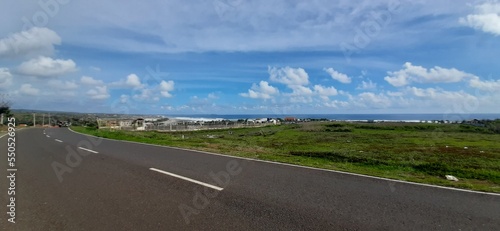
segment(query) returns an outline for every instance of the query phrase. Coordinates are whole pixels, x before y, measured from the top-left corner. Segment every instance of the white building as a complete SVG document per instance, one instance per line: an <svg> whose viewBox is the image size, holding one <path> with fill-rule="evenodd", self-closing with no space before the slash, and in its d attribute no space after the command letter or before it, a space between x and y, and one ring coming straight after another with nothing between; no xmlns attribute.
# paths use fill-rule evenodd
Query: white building
<svg viewBox="0 0 500 231"><path fill-rule="evenodd" d="M134 120L121 120L120 122L119 120L119 125L121 128L128 127L132 127L133 121Z"/></svg>
<svg viewBox="0 0 500 231"><path fill-rule="evenodd" d="M146 130L146 124L143 118L139 118L135 120L134 119L133 126L136 130L137 130L141 131Z"/></svg>

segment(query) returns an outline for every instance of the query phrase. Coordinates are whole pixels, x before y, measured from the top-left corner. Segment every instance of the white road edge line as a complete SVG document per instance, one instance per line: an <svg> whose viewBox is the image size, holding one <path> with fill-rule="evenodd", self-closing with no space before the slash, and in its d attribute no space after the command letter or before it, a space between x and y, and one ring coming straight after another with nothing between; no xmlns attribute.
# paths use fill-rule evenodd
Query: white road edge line
<svg viewBox="0 0 500 231"><path fill-rule="evenodd" d="M77 148L83 150L96 154L99 154L97 153L99 152L95 151L88 149L80 147Z"/></svg>
<svg viewBox="0 0 500 231"><path fill-rule="evenodd" d="M61 143L64 141L57 139L54 140Z"/></svg>
<svg viewBox="0 0 500 231"><path fill-rule="evenodd" d="M223 188L216 186L212 185L202 182L189 178L178 175L154 168L150 168L150 170L154 171L167 175L174 177L191 182L197 184L210 188L214 189L218 191L222 191L223 189Z"/></svg>
<svg viewBox="0 0 500 231"><path fill-rule="evenodd" d="M0 140L1 139L6 136L8 135L8 131L6 134L0 136ZM16 132L17 131L23 130L23 128L17 128Z"/></svg>
<svg viewBox="0 0 500 231"><path fill-rule="evenodd" d="M50 136L48 135L45 136L48 138L50 138Z"/></svg>
<svg viewBox="0 0 500 231"><path fill-rule="evenodd" d="M354 173L338 171L338 170L323 169L312 167L283 163L242 157L226 155L222 154L188 149L176 147L151 144L136 142L133 141L117 140L90 135L74 131L70 128L68 128L71 132L85 136L94 137L100 139L113 141L118 142L130 143L143 145L174 149L179 150L189 151L197 153L218 156L228 158L244 160L285 166L299 168L314 170L319 171L329 172L341 174L361 177L393 182L405 184L421 186L440 189L470 193L495 196L500 196L500 193L492 193L488 192L476 191L465 189L455 188L443 186L420 183L386 178L366 175Z"/></svg>

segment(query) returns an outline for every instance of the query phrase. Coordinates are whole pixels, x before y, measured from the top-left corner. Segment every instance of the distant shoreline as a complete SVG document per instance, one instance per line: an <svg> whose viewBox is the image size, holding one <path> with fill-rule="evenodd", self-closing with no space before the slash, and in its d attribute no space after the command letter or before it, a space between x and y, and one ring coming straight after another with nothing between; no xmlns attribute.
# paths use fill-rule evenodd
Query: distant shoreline
<svg viewBox="0 0 500 231"><path fill-rule="evenodd" d="M269 114L258 114L224 115L219 115L208 114L204 115L167 115L166 117L174 119L181 118L187 120L197 120L201 121L216 120L227 120L250 119L273 118L278 118L293 117L299 119L321 119L345 121L370 121L403 122L413 122L441 120L456 121L471 120L475 119L482 120L489 120L500 119L500 114L289 114L285 115Z"/></svg>

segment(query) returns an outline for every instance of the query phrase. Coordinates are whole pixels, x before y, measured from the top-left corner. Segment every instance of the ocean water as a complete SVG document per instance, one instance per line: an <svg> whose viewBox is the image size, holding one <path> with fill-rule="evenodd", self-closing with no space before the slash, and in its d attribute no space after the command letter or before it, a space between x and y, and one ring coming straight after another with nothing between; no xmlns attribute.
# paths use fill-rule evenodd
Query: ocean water
<svg viewBox="0 0 500 231"><path fill-rule="evenodd" d="M293 117L299 119L321 119L323 118L331 120L377 120L400 121L409 121L432 120L442 120L457 121L477 119L481 120L486 119L494 120L495 119L500 119L500 114L292 114L288 115L266 114L248 114L228 115L206 114L193 114L189 115L166 115L170 118L197 120L230 120L247 119L270 118L278 118Z"/></svg>

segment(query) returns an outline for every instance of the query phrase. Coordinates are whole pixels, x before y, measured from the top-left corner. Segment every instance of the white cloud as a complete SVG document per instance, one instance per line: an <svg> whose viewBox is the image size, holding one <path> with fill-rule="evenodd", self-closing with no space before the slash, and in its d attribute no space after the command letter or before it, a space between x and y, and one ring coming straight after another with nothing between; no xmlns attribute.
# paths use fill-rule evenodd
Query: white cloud
<svg viewBox="0 0 500 231"><path fill-rule="evenodd" d="M12 58L28 56L33 55L37 56L40 55L49 55L53 54L54 50L54 45L59 45L61 42L61 38L53 31L47 28L34 27L28 30L13 34L7 37L0 40L0 58Z"/></svg>
<svg viewBox="0 0 500 231"><path fill-rule="evenodd" d="M500 80L495 80L497 81L492 80L488 81L483 81L478 77L474 77L476 78L472 78L469 83L471 87L484 91L495 92L500 92Z"/></svg>
<svg viewBox="0 0 500 231"><path fill-rule="evenodd" d="M30 84L24 84L20 87L19 91L21 94L29 96L38 96L40 92L40 90L36 88L35 88Z"/></svg>
<svg viewBox="0 0 500 231"><path fill-rule="evenodd" d="M328 73L332 78L333 79L345 84L349 84L352 81L350 77L345 74L341 73L337 71L332 68L324 68L324 71Z"/></svg>
<svg viewBox="0 0 500 231"><path fill-rule="evenodd" d="M474 14L470 14L463 18L460 18L459 21L462 24L478 30L496 35L496 36L500 35L500 2L495 1L493 2L487 2L480 5L475 6Z"/></svg>
<svg viewBox="0 0 500 231"><path fill-rule="evenodd" d="M387 92L387 95L393 97L400 97L404 96L404 93L402 92L389 92L391 91Z"/></svg>
<svg viewBox="0 0 500 231"><path fill-rule="evenodd" d="M215 93L209 93L207 97L208 99L212 99L212 100L216 99L220 99L219 98Z"/></svg>
<svg viewBox="0 0 500 231"><path fill-rule="evenodd" d="M292 85L288 87L292 89L292 93L285 94L283 95L289 96L289 101L292 103L309 103L313 102L313 97L314 92L308 87L303 86L299 85Z"/></svg>
<svg viewBox="0 0 500 231"><path fill-rule="evenodd" d="M175 108L173 106L169 106L166 105L159 107L164 110L173 111Z"/></svg>
<svg viewBox="0 0 500 231"><path fill-rule="evenodd" d="M0 88L4 88L9 87L12 83L12 75L9 70L8 68L0 68Z"/></svg>
<svg viewBox="0 0 500 231"><path fill-rule="evenodd" d="M168 98L172 97L171 93L170 92L174 90L175 83L173 82L175 81L166 81L162 80L159 87L160 88L160 92L163 97Z"/></svg>
<svg viewBox="0 0 500 231"><path fill-rule="evenodd" d="M141 81L140 76L139 78L136 74L132 73L133 74L129 74L125 79L118 80L120 81L113 82L109 84L110 86L115 88L130 89L142 89L146 87L147 87L145 83L144 85Z"/></svg>
<svg viewBox="0 0 500 231"><path fill-rule="evenodd" d="M365 92L349 98L349 100L345 101L336 100L330 101L325 101L322 105L326 107L349 110L376 110L389 111L412 112L437 113L477 113L491 107L498 107L498 94L472 95L464 90L456 91L449 91L438 88L427 88L407 87L398 92L383 92L379 93L369 92Z"/></svg>
<svg viewBox="0 0 500 231"><path fill-rule="evenodd" d="M465 79L474 77L474 75L458 70L454 68L448 69L437 66L431 69L427 69L421 66L415 66L408 62L403 65L404 68L398 71L392 72L388 72L388 76L384 78L388 83L396 87L400 87L408 85L413 82L422 83L454 83L459 82Z"/></svg>
<svg viewBox="0 0 500 231"><path fill-rule="evenodd" d="M372 9L386 5L388 3L358 4L356 12L362 9L366 12L347 13L339 8L338 4L331 4L326 0L321 0L314 4L296 3L290 4L283 1L255 1L227 0L203 1L188 3L178 0L128 4L117 8L112 4L101 4L98 10L93 7L99 1L91 0L84 3L71 2L72 7L64 9L65 15L72 16L65 19L71 22L72 28L64 28L65 40L69 40L73 44L88 44L95 47L104 47L117 50L171 52L219 50L220 51L281 50L291 47L305 47L307 43L312 43L315 47L334 46L341 35L338 31L347 32L352 28L347 25L339 24L342 20L347 21L362 13L368 14ZM147 11L149 14L135 15L129 14L137 10ZM116 34L116 30L128 32ZM89 33L97 30L101 33ZM220 14L221 7L225 13ZM115 30L107 31L110 27ZM121 36L112 36L113 33ZM237 1L237 7L233 7Z"/></svg>
<svg viewBox="0 0 500 231"><path fill-rule="evenodd" d="M298 103L307 104L313 102L313 100L311 96L294 96L289 98L290 103Z"/></svg>
<svg viewBox="0 0 500 231"><path fill-rule="evenodd" d="M139 77L135 74L132 74L128 75L125 81L125 84L130 87L135 88L141 88L143 86Z"/></svg>
<svg viewBox="0 0 500 231"><path fill-rule="evenodd" d="M438 90L433 88L422 89L422 88L411 87L406 90L410 93L410 94L417 97L434 99L436 98Z"/></svg>
<svg viewBox="0 0 500 231"><path fill-rule="evenodd" d="M265 81L260 81L259 85L258 85L254 83L251 88L251 89L248 90L248 93L240 93L240 96L256 99L270 99L275 95L279 94L279 92L278 88L272 87L274 86L269 85L269 83Z"/></svg>
<svg viewBox="0 0 500 231"><path fill-rule="evenodd" d="M92 71L99 72L101 71L101 68L93 66L90 66L90 68Z"/></svg>
<svg viewBox="0 0 500 231"><path fill-rule="evenodd" d="M78 85L73 81L66 81L54 80L50 80L47 85L53 89L64 90L74 90L78 88Z"/></svg>
<svg viewBox="0 0 500 231"><path fill-rule="evenodd" d="M140 101L159 101L160 98L158 97L152 89L146 88L142 88L144 89L140 89L140 93L139 94L135 94L133 95L133 99ZM171 96L168 92L164 93L162 91L162 96L167 97L171 97Z"/></svg>
<svg viewBox="0 0 500 231"><path fill-rule="evenodd" d="M308 87L303 86L299 85L292 85L288 87L291 88L293 92L289 95L296 96L309 96L313 94L313 91Z"/></svg>
<svg viewBox="0 0 500 231"><path fill-rule="evenodd" d="M408 76L407 76L403 73L397 73L389 72L390 76L386 76L384 79L390 84L396 87L400 87L404 86L409 85L411 81L410 81Z"/></svg>
<svg viewBox="0 0 500 231"><path fill-rule="evenodd" d="M370 80L366 81L362 81L360 85L356 88L359 90L375 90L377 88L377 84L372 82L373 81Z"/></svg>
<svg viewBox="0 0 500 231"><path fill-rule="evenodd" d="M270 75L270 79L271 81L281 83L289 86L296 85L308 85L309 83L309 77L307 73L304 69L300 68L294 68L288 67L282 68L270 67L268 68L268 72Z"/></svg>
<svg viewBox="0 0 500 231"><path fill-rule="evenodd" d="M314 89L319 95L332 96L338 95L338 92L336 88L334 87L324 87L320 85L316 85L315 84Z"/></svg>
<svg viewBox="0 0 500 231"><path fill-rule="evenodd" d="M104 85L104 82L101 80L94 79L93 77L86 76L82 76L80 80L81 84L86 85L92 86L99 85Z"/></svg>
<svg viewBox="0 0 500 231"><path fill-rule="evenodd" d="M372 108L387 108L391 106L392 104L390 98L383 94L377 94L370 92L365 92L360 94L359 93L357 100L357 104L363 107Z"/></svg>
<svg viewBox="0 0 500 231"><path fill-rule="evenodd" d="M155 101L160 100L160 96L163 97L168 98L172 97L171 91L173 91L175 86L174 81L166 81L162 80L158 85L154 86L150 86L142 83L140 78L135 74L129 74L126 78L109 84L109 86L116 88L131 89L135 92L131 94L133 99L140 101L150 100ZM94 82L89 80L88 82Z"/></svg>
<svg viewBox="0 0 500 231"><path fill-rule="evenodd" d="M55 77L63 75L77 71L76 64L70 58L69 60L55 59L55 60L49 57L40 56L40 57L24 62L16 69L20 74L32 76L43 77Z"/></svg>
<svg viewBox="0 0 500 231"><path fill-rule="evenodd" d="M128 103L130 97L127 95L121 95L120 98L120 103L124 104Z"/></svg>
<svg viewBox="0 0 500 231"><path fill-rule="evenodd" d="M459 104L466 100L478 100L475 96L469 94L463 91L446 91L442 89L436 88L427 88L425 89L413 87L408 87L406 90L407 93L412 96L415 96L422 99L429 100L429 102L436 103L444 105L450 105Z"/></svg>
<svg viewBox="0 0 500 231"><path fill-rule="evenodd" d="M345 101L333 100L335 101L327 102L323 103L324 106L332 108L345 108L349 106L350 104L350 103Z"/></svg>
<svg viewBox="0 0 500 231"><path fill-rule="evenodd" d="M427 88L425 89L413 87L410 87L406 89L407 94L417 97L415 102L411 104L411 107L415 107L418 105L425 108L439 107L441 112L446 108L453 110L456 113L474 113L478 109L480 102L479 98L463 91L446 91L442 89L436 88Z"/></svg>
<svg viewBox="0 0 500 231"><path fill-rule="evenodd" d="M90 89L87 93L87 94L91 99L100 100L108 99L110 96L110 94L109 94L106 86L97 86L93 89Z"/></svg>
<svg viewBox="0 0 500 231"><path fill-rule="evenodd" d="M254 1L223 0L186 2L179 0L130 3L117 8L115 4L105 3L95 0L81 2L71 1L71 7L64 7L64 13L57 15L58 19L69 23L72 27L65 27L58 23L53 25L64 37L65 42L79 46L95 47L101 49L135 52L236 51L267 51L300 50L337 50L340 43L352 41L356 28L365 29L363 21L372 20L372 12L384 14L391 5L399 5L404 13L396 13L401 17L399 22L430 15L454 15L458 12L462 12L466 4L450 4L450 0L437 3L426 1L411 2L415 7L408 10L409 1L369 1L365 0L357 2L342 0L333 4L328 0L319 0L309 3L298 1L287 2L283 0L273 1L258 0ZM385 44L395 41L401 43L410 43L418 39L418 36L406 36L404 40L400 39L401 35L393 32L408 28L401 28L405 23L390 23L390 27L384 27L379 40ZM27 4L22 1L13 1L1 14L9 21L18 21L23 12L31 12L38 7L36 3ZM415 27L409 28L416 33L428 31L428 27ZM222 15L218 14L220 8L213 5L223 6L224 11ZM148 14L131 15L130 13L140 11ZM436 23L447 22L449 19L441 19ZM99 9L92 7L99 3ZM233 7L233 2L238 2L237 6ZM17 27L13 25L5 28Z"/></svg>
<svg viewBox="0 0 500 231"><path fill-rule="evenodd" d="M334 96L338 95L338 92L336 88L332 87L324 87L320 85L315 85L314 88L315 93L319 95L320 98L326 101L330 100L329 99L329 96Z"/></svg>

